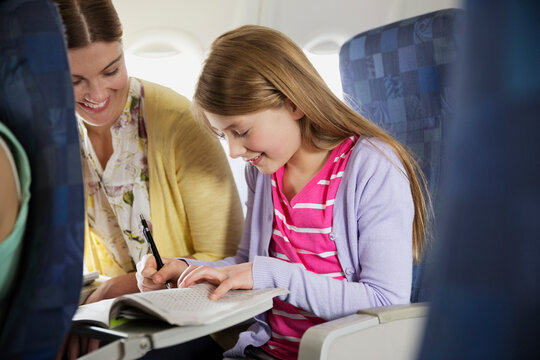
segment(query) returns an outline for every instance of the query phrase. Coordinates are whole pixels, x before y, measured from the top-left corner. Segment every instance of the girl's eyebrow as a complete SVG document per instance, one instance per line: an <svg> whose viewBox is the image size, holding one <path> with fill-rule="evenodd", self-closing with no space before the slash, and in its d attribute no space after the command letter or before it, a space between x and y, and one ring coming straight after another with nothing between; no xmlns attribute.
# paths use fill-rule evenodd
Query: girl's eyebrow
<svg viewBox="0 0 540 360"><path fill-rule="evenodd" d="M233 128L235 128L241 125L242 124L238 124L242 122L237 120L235 121L224 129L222 130L224 131L229 130Z"/></svg>
<svg viewBox="0 0 540 360"><path fill-rule="evenodd" d="M212 126L211 127L212 130L219 132L223 132L229 130L238 126L238 124L239 123L235 122L231 124L222 130L218 130L218 129Z"/></svg>

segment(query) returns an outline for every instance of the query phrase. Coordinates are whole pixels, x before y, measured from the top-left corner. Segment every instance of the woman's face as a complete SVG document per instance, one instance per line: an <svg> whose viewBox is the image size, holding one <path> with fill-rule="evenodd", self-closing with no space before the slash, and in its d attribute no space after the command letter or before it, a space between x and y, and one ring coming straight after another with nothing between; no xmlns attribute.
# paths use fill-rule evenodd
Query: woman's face
<svg viewBox="0 0 540 360"><path fill-rule="evenodd" d="M68 50L68 55L71 71L77 112L85 121L88 125L98 127L111 126L123 111L129 87L128 77L123 55L122 43L118 42L96 42L83 48L73 49Z"/></svg>

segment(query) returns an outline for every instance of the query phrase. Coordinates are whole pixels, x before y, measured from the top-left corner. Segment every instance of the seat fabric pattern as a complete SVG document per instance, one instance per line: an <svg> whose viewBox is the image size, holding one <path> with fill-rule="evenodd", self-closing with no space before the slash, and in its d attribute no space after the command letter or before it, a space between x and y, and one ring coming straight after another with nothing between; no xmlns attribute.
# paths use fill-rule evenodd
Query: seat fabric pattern
<svg viewBox="0 0 540 360"><path fill-rule="evenodd" d="M440 172L441 154L444 146L445 130L455 111L456 101L456 72L464 31L464 11L459 9L446 9L400 21L358 34L344 44L340 51L340 70L345 101L356 111L386 130L403 144L412 152L422 168L427 179L430 195L436 204ZM421 285L421 275L425 262L421 263L413 268L412 302L425 301L429 296L429 288Z"/></svg>
<svg viewBox="0 0 540 360"><path fill-rule="evenodd" d="M10 300L7 318L1 321L0 352L2 359L50 359L54 357L71 324L71 319L77 307L82 279L82 268L84 229L84 202L78 133L76 127L73 92L61 22L56 7L48 0L8 0L0 2L0 119L16 136L26 151L30 162L32 179L28 221L23 244L23 248L14 286L10 291Z"/></svg>

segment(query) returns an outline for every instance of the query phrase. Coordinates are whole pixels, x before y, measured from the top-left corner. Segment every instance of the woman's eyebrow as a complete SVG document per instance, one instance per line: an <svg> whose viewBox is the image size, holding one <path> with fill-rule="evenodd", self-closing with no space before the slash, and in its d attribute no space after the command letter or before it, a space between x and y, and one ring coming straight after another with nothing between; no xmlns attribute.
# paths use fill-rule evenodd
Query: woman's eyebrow
<svg viewBox="0 0 540 360"><path fill-rule="evenodd" d="M116 63L122 58L123 54L122 54L116 58L112 61L100 71L104 71ZM75 74L71 74L72 77L83 78L85 77L83 75Z"/></svg>
<svg viewBox="0 0 540 360"><path fill-rule="evenodd" d="M120 54L117 58L112 61L106 66L104 67L102 71L106 70L108 68L113 65L117 62L122 58L123 54Z"/></svg>

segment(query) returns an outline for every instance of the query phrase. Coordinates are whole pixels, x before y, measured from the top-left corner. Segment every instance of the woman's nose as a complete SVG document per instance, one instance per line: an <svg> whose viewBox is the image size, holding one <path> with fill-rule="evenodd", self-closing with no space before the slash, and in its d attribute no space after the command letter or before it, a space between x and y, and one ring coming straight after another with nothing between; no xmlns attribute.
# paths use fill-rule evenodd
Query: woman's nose
<svg viewBox="0 0 540 360"><path fill-rule="evenodd" d="M107 93L106 88L98 81L93 82L89 83L85 97L89 100L93 102L99 103L103 101L107 98Z"/></svg>

